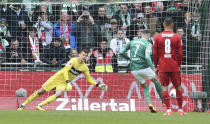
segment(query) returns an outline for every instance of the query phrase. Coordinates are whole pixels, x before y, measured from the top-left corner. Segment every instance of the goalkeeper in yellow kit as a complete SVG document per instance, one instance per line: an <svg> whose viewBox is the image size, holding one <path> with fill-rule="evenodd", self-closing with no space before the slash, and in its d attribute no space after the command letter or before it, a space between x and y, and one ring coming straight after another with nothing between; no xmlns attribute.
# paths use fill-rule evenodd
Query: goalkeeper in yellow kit
<svg viewBox="0 0 210 124"><path fill-rule="evenodd" d="M97 83L91 78L88 67L87 66L85 63L86 57L87 59L88 51L86 50L81 50L78 56L79 57L73 58L65 65L66 66L56 73L45 82L40 89L36 91L30 96L28 98L18 109L19 110L23 110L27 104L34 100L39 96L46 92L49 92L51 89L56 88L56 93L40 103L36 107L37 110L43 111L45 110L41 107L55 101L58 98L63 95L65 90L66 90L70 91L72 87L70 83L76 76L83 72L89 83L90 83L98 87L102 90L107 90L107 85L103 84L99 84Z"/></svg>

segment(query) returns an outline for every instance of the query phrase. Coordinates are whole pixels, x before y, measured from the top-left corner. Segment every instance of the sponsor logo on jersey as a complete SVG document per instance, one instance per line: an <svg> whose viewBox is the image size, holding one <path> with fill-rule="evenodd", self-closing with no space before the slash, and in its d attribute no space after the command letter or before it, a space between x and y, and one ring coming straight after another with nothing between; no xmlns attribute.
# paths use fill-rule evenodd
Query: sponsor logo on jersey
<svg viewBox="0 0 210 124"><path fill-rule="evenodd" d="M74 74L75 75L79 75L81 72L82 71L76 70L73 66L70 71L70 73Z"/></svg>
<svg viewBox="0 0 210 124"><path fill-rule="evenodd" d="M170 54L164 54L164 58L172 58L172 55Z"/></svg>
<svg viewBox="0 0 210 124"><path fill-rule="evenodd" d="M173 37L175 35L173 34L162 34L162 37Z"/></svg>
<svg viewBox="0 0 210 124"><path fill-rule="evenodd" d="M146 44L141 41L134 41L135 44L139 44L143 45Z"/></svg>
<svg viewBox="0 0 210 124"><path fill-rule="evenodd" d="M140 60L140 58L132 58L132 60Z"/></svg>

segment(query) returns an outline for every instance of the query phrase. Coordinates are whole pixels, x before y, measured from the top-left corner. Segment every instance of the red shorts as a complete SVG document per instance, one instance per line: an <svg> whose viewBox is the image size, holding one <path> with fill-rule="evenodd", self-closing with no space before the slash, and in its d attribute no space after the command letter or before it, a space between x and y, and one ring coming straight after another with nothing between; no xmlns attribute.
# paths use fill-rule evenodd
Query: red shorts
<svg viewBox="0 0 210 124"><path fill-rule="evenodd" d="M160 83L161 81L162 86L168 86L170 82L171 81L173 85L173 86L177 86L181 85L181 78L179 70L178 72L161 72L159 73L160 79Z"/></svg>

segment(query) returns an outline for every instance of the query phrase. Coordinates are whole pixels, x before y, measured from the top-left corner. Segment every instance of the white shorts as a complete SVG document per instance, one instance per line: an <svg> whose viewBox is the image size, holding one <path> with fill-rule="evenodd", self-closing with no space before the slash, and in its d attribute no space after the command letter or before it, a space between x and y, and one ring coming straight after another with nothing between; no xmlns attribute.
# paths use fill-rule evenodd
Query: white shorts
<svg viewBox="0 0 210 124"><path fill-rule="evenodd" d="M150 79L150 80L154 78L156 77L154 76L156 76L154 71L149 67L149 68L138 70L131 71L131 72L134 77L140 84L143 84L147 81L144 79Z"/></svg>

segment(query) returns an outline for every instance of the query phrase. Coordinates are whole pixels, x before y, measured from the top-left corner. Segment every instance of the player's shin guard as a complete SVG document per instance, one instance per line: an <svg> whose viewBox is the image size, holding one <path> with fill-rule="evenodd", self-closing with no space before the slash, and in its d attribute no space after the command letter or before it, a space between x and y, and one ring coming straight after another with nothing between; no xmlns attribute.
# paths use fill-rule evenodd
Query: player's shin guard
<svg viewBox="0 0 210 124"><path fill-rule="evenodd" d="M145 88L144 89L144 96L147 103L149 106L151 104L151 100L149 91L149 87Z"/></svg>
<svg viewBox="0 0 210 124"><path fill-rule="evenodd" d="M162 103L166 103L164 101L163 95L163 92L162 87L159 81L157 81L153 84L155 84L155 87L157 91L162 102Z"/></svg>
<svg viewBox="0 0 210 124"><path fill-rule="evenodd" d="M172 108L170 106L170 98L168 92L169 91L163 91L163 96L167 109L168 109Z"/></svg>
<svg viewBox="0 0 210 124"><path fill-rule="evenodd" d="M182 109L182 102L183 104L182 95L182 91L178 91L177 89L176 93L176 97L178 105L178 108L181 109Z"/></svg>
<svg viewBox="0 0 210 124"><path fill-rule="evenodd" d="M53 95L49 97L44 101L42 101L39 105L43 106L55 101L56 100L56 96L54 95Z"/></svg>
<svg viewBox="0 0 210 124"><path fill-rule="evenodd" d="M27 98L27 99L23 104L23 105L27 105L28 104L32 101L34 100L39 96L37 91L35 91L32 95Z"/></svg>

